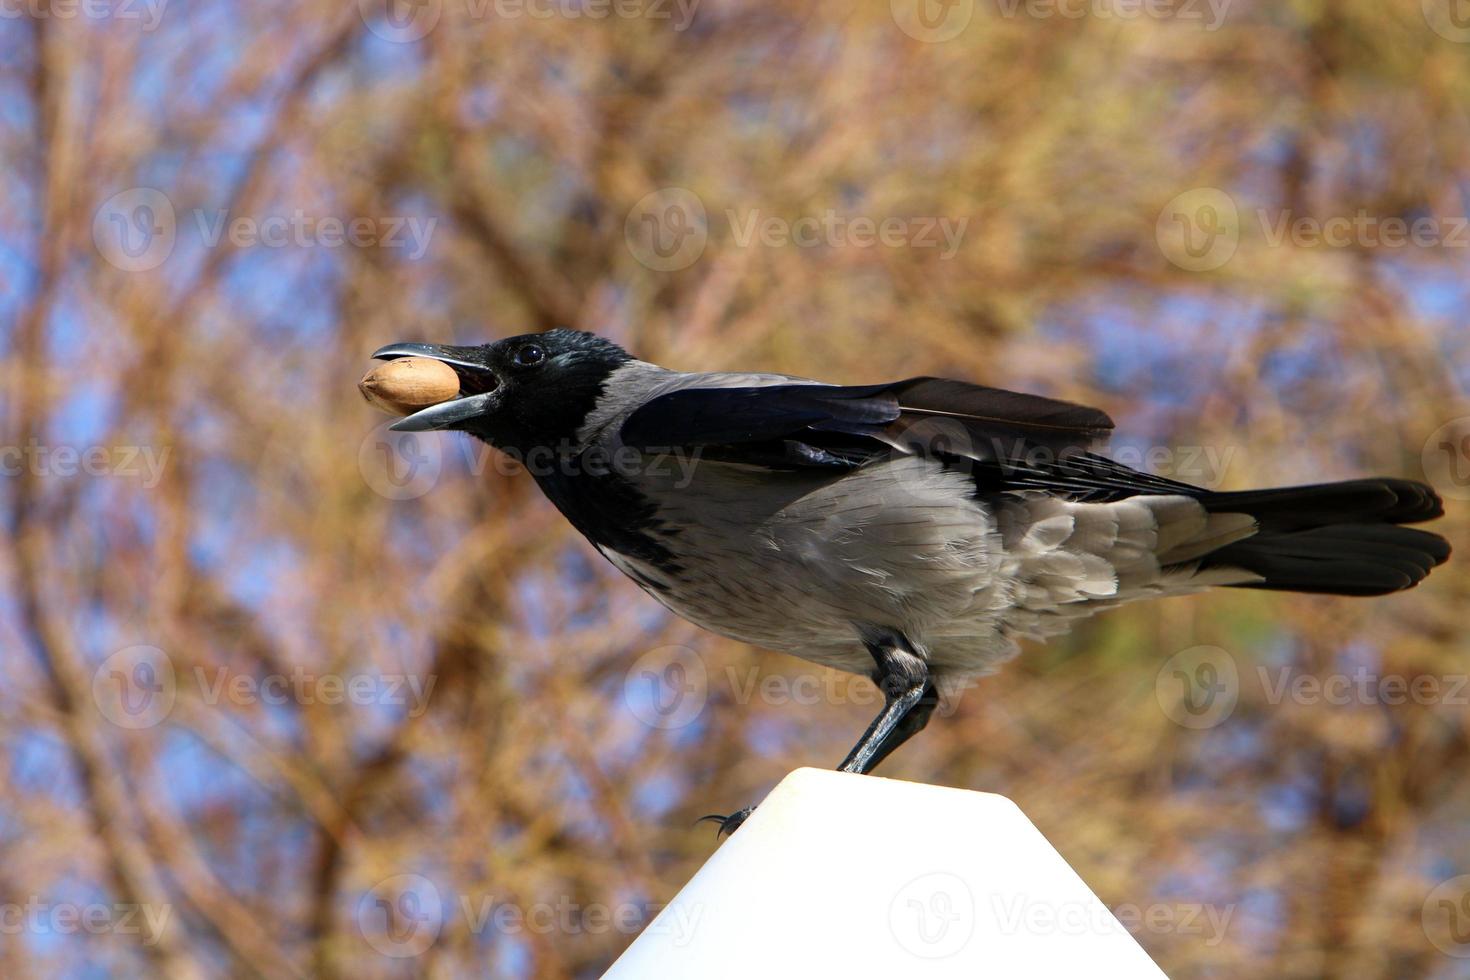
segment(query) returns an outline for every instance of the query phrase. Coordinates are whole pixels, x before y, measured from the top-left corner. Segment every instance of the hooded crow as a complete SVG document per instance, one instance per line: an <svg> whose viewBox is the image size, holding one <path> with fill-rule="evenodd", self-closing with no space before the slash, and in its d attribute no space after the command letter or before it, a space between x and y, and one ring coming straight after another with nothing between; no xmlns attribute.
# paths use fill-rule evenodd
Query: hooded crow
<svg viewBox="0 0 1470 980"><path fill-rule="evenodd" d="M397 421L394 430L461 430L523 461L551 502L612 563L670 611L712 632L838 669L870 675L885 695L883 708L839 768L865 774L925 725L941 696L1015 655L1020 640L1062 634L1077 620L1134 600L1229 587L1359 596L1383 595L1412 587L1450 555L1443 537L1403 526L1442 516L1442 504L1430 486L1402 479L1377 478L1281 489L1218 492L1133 470L1099 453L1114 423L1100 410L1048 398L930 377L874 385L838 386L777 374L682 373L647 363L593 333L558 329L469 348L401 342L378 350L375 358L429 357L450 365L460 377L459 395ZM717 819L728 833L746 818L750 808Z"/></svg>

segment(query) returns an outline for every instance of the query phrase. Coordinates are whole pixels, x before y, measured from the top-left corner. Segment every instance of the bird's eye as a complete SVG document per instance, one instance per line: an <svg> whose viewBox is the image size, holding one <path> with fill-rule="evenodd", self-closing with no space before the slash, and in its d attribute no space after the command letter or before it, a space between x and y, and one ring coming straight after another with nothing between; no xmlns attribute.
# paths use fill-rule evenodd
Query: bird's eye
<svg viewBox="0 0 1470 980"><path fill-rule="evenodd" d="M518 348L512 356L512 361L515 366L524 368L537 366L544 362L547 356L544 348L536 344L527 344Z"/></svg>

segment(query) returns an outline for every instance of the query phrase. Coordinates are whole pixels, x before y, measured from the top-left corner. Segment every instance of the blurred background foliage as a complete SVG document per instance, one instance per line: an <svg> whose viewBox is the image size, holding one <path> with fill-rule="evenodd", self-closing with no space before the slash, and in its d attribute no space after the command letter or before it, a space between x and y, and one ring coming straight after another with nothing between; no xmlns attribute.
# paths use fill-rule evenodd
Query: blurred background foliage
<svg viewBox="0 0 1470 980"><path fill-rule="evenodd" d="M596 976L716 847L698 816L754 802L793 766L836 764L873 712L868 683L710 636L667 616L577 537L530 483L457 435L395 445L353 388L373 348L397 340L477 342L559 324L592 329L672 368L779 370L853 384L931 372L1099 404L1119 420L1119 444L1172 475L1228 489L1381 473L1435 478L1450 507L1438 529L1464 549L1469 488L1466 188L1470 165L1470 30L1439 0L1227 0L1154 4L979 2L644 1L599 18L575 2L247 3L163 1L78 8L31 0L0 19L0 369L6 461L0 565L0 905L106 904L170 913L161 934L34 924L0 933L0 976ZM1002 793L1017 801L1108 905L1163 911L1135 935L1172 977L1465 977L1470 942L1435 918L1434 888L1470 871L1470 733L1465 566L1453 561L1417 591L1372 602L1232 592L1125 608L1027 654L969 691L881 774ZM1169 657L1203 644L1236 673L1228 712L1197 728L1182 724ZM828 216L906 221L898 245L750 240L748 222ZM639 670L673 645L704 670L702 709L673 725L639 699ZM1279 231L1281 219L1429 220L1436 240L1393 247L1361 231L1331 246ZM1278 678L1363 677L1434 681L1431 698L1280 696ZM367 679L368 704L260 696L267 678ZM683 267L664 271L642 231L694 229L705 247ZM548 929L487 924L469 909L572 907ZM964 222L956 250L924 245L915 228ZM372 240L333 244L323 220L364 221ZM158 694L170 696L130 724L112 697ZM257 242L251 223L300 216L300 231ZM585 910L632 908L631 925L598 927ZM431 688L403 704L384 680L405 675ZM95 473L67 471L63 450L94 451ZM1223 929L1182 921L1199 908L1229 917Z"/></svg>

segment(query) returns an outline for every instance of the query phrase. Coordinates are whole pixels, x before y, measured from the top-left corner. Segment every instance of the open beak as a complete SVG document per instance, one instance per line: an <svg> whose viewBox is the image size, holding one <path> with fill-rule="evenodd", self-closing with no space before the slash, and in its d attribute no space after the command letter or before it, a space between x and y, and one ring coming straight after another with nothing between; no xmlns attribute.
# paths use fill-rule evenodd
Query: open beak
<svg viewBox="0 0 1470 980"><path fill-rule="evenodd" d="M373 359L390 360L405 357L423 357L440 361L452 367L460 378L460 396L426 408L390 424L390 430L412 432L454 428L460 423L483 415L493 406L499 381L493 372L473 358L475 348L469 348L419 343L396 343L381 348L372 355Z"/></svg>

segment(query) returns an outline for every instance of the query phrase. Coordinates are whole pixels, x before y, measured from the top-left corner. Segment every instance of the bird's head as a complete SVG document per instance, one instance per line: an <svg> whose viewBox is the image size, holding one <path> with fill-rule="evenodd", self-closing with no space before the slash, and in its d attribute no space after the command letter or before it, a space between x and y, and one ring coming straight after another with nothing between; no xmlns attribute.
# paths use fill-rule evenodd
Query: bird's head
<svg viewBox="0 0 1470 980"><path fill-rule="evenodd" d="M398 431L463 430L501 449L523 452L570 441L592 411L609 375L633 358L623 348L594 334L568 329L555 329L541 333L522 335L479 346L447 346L404 342L380 348L373 356L384 361L404 357L432 358L451 366L460 379L459 395L401 419L390 427Z"/></svg>

